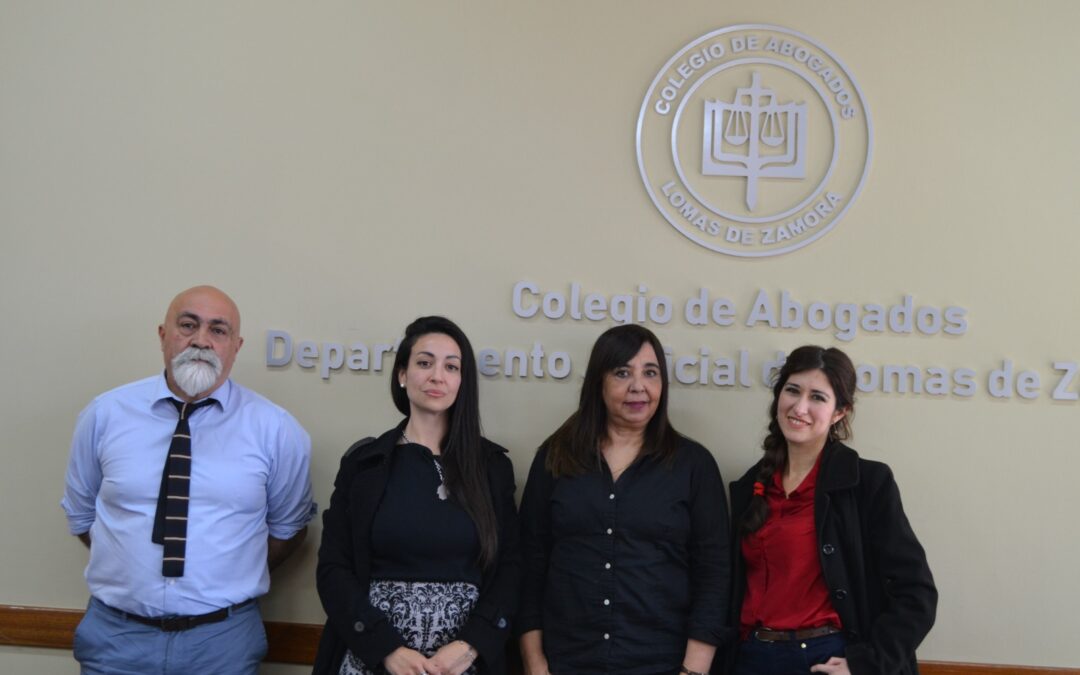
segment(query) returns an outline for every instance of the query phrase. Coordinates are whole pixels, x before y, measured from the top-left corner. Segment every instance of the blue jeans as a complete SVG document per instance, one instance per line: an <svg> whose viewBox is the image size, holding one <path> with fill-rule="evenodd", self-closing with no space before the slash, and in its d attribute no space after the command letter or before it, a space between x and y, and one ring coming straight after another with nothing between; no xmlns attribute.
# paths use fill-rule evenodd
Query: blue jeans
<svg viewBox="0 0 1080 675"><path fill-rule="evenodd" d="M125 618L121 613L92 597L84 617L75 631L74 656L81 666L81 673L87 675L257 675L259 665L267 650L266 636L257 603L253 603L232 611L229 617L220 622L198 626L189 630L169 632Z"/></svg>
<svg viewBox="0 0 1080 675"><path fill-rule="evenodd" d="M825 663L832 656L844 657L846 642L842 632L800 641L768 642L758 640L752 636L747 640L740 643L736 660L734 675L807 675L812 665Z"/></svg>

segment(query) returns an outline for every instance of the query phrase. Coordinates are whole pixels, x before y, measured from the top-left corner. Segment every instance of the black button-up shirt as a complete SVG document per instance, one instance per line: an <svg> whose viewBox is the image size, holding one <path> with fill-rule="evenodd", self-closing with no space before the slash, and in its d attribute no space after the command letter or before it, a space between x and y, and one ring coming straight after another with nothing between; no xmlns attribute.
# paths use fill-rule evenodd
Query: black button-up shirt
<svg viewBox="0 0 1080 675"><path fill-rule="evenodd" d="M729 564L728 516L722 479L713 456L699 444L683 438L671 463L647 456L636 461L615 482L601 458L595 470L579 476L554 479L545 467L546 449L541 448L533 462L521 505L524 564L522 604L518 622L519 633L541 628L550 671L556 675L618 673L625 675L673 674L679 670L689 638L716 645L727 639Z"/></svg>

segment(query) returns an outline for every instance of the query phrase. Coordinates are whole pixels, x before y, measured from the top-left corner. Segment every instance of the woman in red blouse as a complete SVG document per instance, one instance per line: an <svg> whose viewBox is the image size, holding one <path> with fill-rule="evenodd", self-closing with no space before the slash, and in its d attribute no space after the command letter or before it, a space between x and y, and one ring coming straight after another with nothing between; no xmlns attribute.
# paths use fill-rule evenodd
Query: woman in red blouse
<svg viewBox="0 0 1080 675"><path fill-rule="evenodd" d="M904 513L896 484L887 465L863 459L841 442L849 437L857 379L851 360L839 349L804 346L791 353L776 380L763 458L732 486L732 508L736 533L734 623L740 627L740 641L734 661L735 675L783 675L815 672L862 675L918 672L914 650L933 626L937 594L924 552Z"/></svg>

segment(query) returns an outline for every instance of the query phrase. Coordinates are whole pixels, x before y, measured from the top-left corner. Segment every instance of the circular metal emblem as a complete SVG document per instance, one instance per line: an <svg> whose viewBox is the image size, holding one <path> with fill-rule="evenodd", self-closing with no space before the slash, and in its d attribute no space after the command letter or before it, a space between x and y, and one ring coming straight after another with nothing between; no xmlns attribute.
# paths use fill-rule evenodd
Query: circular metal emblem
<svg viewBox="0 0 1080 675"><path fill-rule="evenodd" d="M740 257L764 257L790 252L817 240L833 228L858 196L870 168L872 126L865 100L850 73L832 53L803 34L776 26L754 24L733 26L714 31L685 46L662 67L647 91L638 118L636 143L639 169L649 196L668 222L686 237L711 250Z"/></svg>

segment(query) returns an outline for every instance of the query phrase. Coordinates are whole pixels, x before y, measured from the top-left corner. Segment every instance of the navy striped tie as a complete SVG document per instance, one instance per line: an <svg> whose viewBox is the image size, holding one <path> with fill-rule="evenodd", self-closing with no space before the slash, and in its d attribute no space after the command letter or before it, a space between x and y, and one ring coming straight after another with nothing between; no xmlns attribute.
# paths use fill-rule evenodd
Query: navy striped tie
<svg viewBox="0 0 1080 675"><path fill-rule="evenodd" d="M217 402L209 397L197 403L187 403L174 399L170 399L177 409L179 417L163 470L152 536L152 542L163 545L162 575L168 577L180 577L184 575L191 469L191 437L188 418L196 409Z"/></svg>

